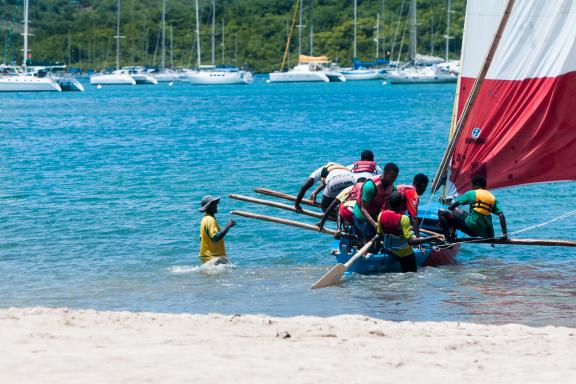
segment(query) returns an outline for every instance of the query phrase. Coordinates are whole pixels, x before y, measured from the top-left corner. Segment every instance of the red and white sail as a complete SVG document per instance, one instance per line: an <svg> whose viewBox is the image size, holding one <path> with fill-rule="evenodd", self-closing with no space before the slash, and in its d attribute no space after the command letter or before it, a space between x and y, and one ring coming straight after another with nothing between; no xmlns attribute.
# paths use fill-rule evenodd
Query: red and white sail
<svg viewBox="0 0 576 384"><path fill-rule="evenodd" d="M576 0L516 0L492 62L459 136L450 161L448 176L448 194L462 193L470 188L470 178L479 173L487 178L489 188L498 188L523 184L576 179ZM501 0L468 0L465 23L457 113L458 119L475 80L478 76L502 17L507 1Z"/></svg>

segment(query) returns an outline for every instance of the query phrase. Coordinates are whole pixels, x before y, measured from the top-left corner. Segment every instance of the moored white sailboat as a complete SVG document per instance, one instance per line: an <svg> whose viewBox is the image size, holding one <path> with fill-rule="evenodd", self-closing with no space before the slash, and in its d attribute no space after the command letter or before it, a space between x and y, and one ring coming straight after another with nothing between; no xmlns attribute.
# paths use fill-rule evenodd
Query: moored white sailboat
<svg viewBox="0 0 576 384"><path fill-rule="evenodd" d="M427 66L417 66L419 59L422 62L432 63L442 61L442 59L433 57L418 57L417 52L417 45L416 30L417 24L416 11L416 0L411 0L411 26L410 61L408 67L387 71L382 77L387 83L394 84L420 84L443 83L457 83L457 77L455 73L449 71L443 70L435 65Z"/></svg>
<svg viewBox="0 0 576 384"><path fill-rule="evenodd" d="M95 85L135 85L136 81L129 74L125 72L120 70L120 39L124 37L120 35L120 0L117 0L117 25L116 36L113 37L116 39L116 71L109 73L102 73L96 74L90 77L90 84Z"/></svg>
<svg viewBox="0 0 576 384"><path fill-rule="evenodd" d="M251 84L253 81L252 73L239 68L230 66L202 65L201 62L200 37L200 25L198 0L195 1L196 18L196 29L197 59L196 68L192 70L184 70L180 80L195 85L236 85ZM215 8L213 3L213 32L214 30ZM224 41L222 41L223 51L224 53ZM212 38L214 41L214 31Z"/></svg>
<svg viewBox="0 0 576 384"><path fill-rule="evenodd" d="M149 74L154 77L157 82L180 82L182 79L181 73L166 68L166 0L163 0L162 3L162 45L161 62L160 69L156 72ZM172 37L172 28L171 31L171 36L170 43L171 51L173 46Z"/></svg>
<svg viewBox="0 0 576 384"><path fill-rule="evenodd" d="M51 92L55 91L60 92L63 90L58 83L49 77L39 77L34 73L29 71L27 66L28 54L28 14L29 0L24 0L24 24L23 37L24 41L23 54L23 63L21 68L12 66L3 66L0 72L0 92Z"/></svg>
<svg viewBox="0 0 576 384"><path fill-rule="evenodd" d="M379 71L374 69L356 67L356 65L353 68L345 68L339 71L346 80L351 81L358 81L377 80L381 79ZM353 26L354 30L353 37L354 35L353 44L353 60L355 65L357 61L357 0L354 0L354 11Z"/></svg>

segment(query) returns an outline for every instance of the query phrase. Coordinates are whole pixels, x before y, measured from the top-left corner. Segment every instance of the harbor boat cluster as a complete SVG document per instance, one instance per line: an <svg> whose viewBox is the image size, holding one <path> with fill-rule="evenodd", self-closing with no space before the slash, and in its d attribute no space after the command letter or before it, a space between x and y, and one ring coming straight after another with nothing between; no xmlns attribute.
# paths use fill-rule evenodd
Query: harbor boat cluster
<svg viewBox="0 0 576 384"><path fill-rule="evenodd" d="M386 84L456 83L459 70L458 61L448 61L448 43L446 47L446 60L432 57L431 60L418 60L419 56L416 52L416 0L410 0L411 36L410 49L411 55L408 62L378 59L372 62L364 62L358 59L357 40L357 0L354 1L353 28L353 66L345 67L331 61L326 55L314 56L311 47L308 56L302 53L303 0L296 0L293 12L293 17L286 44L286 48L280 69L268 74L267 83L289 83L365 81L379 80ZM115 68L104 70L90 75L89 83L98 87L114 85L156 85L160 83L173 84L179 82L195 85L243 85L250 84L255 80L251 71L235 66L214 64L215 1L212 1L212 57L211 64L202 63L201 48L199 5L195 0L195 38L196 64L193 68L166 66L166 0L162 0L161 39L161 59L159 67L129 66L121 66L121 41L125 36L121 36L121 1L117 0L116 7L115 62ZM84 91L84 87L78 79L66 71L66 66L62 64L54 64L40 65L29 58L28 38L32 35L28 32L29 0L25 0L23 12L23 60L21 65L13 65L5 63L0 66L0 92L40 92ZM287 56L295 27L298 29L298 64L288 69ZM448 18L451 11L448 2ZM447 43L450 38L447 30ZM310 41L313 39L312 27Z"/></svg>

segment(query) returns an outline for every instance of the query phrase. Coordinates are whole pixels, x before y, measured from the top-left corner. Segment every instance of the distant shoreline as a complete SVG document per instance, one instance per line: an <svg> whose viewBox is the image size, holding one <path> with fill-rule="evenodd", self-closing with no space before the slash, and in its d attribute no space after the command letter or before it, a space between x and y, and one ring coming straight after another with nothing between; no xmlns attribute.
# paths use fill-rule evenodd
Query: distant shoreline
<svg viewBox="0 0 576 384"><path fill-rule="evenodd" d="M2 358L0 362L0 378L1 382L36 383L68 382L83 383L184 383L374 383L393 382L430 383L547 382L566 383L576 376L576 328L550 326L534 327L512 324L499 326L451 322L390 322L363 316L349 315L325 318L305 316L286 318L250 315L202 315L116 312L39 308L11 308L0 310L0 326Z"/></svg>

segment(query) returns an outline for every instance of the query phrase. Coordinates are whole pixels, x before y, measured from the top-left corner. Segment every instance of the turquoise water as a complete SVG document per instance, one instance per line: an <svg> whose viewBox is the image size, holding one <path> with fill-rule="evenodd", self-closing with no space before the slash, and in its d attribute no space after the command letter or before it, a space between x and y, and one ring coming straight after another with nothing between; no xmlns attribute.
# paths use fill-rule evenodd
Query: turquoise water
<svg viewBox="0 0 576 384"><path fill-rule="evenodd" d="M460 252L457 265L423 269L419 273L353 277L337 287L313 291L308 288L336 262L329 252L330 238L323 234L240 218L225 240L234 267L208 271L197 268L199 204L202 195L237 193L256 196L252 188L265 187L295 194L310 172L327 161L351 163L365 147L373 150L379 163L394 161L401 167L399 182L408 182L417 171L432 176L445 147L454 93L454 85L384 86L380 82L313 84L267 84L260 78L251 86L212 87L176 85L95 88L88 85L85 94L0 94L0 306L42 306L123 310L202 313L259 313L282 316L357 313L392 320L445 320L504 323L576 325L576 253L573 249L471 245ZM511 232L558 216L576 205L574 183L559 183L496 191L507 215ZM229 210L239 209L313 222L293 214L224 198L217 216L222 225L231 217ZM527 237L576 238L576 217L522 234Z"/></svg>

